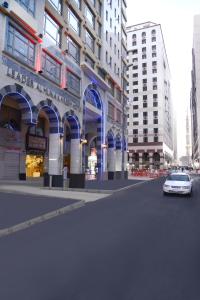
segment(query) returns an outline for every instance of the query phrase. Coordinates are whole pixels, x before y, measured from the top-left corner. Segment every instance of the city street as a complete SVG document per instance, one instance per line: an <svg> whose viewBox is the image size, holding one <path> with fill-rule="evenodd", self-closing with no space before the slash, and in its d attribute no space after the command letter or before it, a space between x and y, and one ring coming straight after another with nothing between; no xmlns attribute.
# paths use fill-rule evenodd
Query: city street
<svg viewBox="0 0 200 300"><path fill-rule="evenodd" d="M0 238L0 299L5 300L17 299L22 300L200 300L200 178L196 177L194 181L193 196L163 196L162 190L163 178L149 181L128 189L114 193L107 197L97 201L88 203L84 206L69 213L52 219L13 234ZM0 198L5 198L7 193L1 193Z"/></svg>

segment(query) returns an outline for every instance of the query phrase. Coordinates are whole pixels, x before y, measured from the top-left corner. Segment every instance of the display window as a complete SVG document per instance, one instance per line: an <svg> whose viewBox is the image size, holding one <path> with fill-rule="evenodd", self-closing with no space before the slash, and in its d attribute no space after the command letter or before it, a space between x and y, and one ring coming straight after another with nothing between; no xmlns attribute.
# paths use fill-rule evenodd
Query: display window
<svg viewBox="0 0 200 300"><path fill-rule="evenodd" d="M26 155L26 176L29 177L42 177L44 173L44 156L42 155Z"/></svg>

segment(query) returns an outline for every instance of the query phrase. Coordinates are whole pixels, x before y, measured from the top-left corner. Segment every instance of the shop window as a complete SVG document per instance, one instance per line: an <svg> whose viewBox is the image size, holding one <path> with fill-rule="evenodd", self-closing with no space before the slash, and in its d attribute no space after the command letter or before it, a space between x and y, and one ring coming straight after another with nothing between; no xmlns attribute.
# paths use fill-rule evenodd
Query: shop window
<svg viewBox="0 0 200 300"><path fill-rule="evenodd" d="M14 0L17 2L30 14L33 16L35 15L35 0Z"/></svg>
<svg viewBox="0 0 200 300"><path fill-rule="evenodd" d="M35 44L30 40L23 34L22 34L20 30L17 29L17 25L16 27L9 23L8 26L6 50L10 53L15 57L21 60L29 65L34 66L35 62Z"/></svg>
<svg viewBox="0 0 200 300"><path fill-rule="evenodd" d="M43 50L42 57L42 70L47 77L58 84L60 83L61 69L61 64L60 64L49 55L45 52Z"/></svg>
<svg viewBox="0 0 200 300"><path fill-rule="evenodd" d="M61 29L59 25L51 18L47 12L45 12L44 15L44 34L51 42L59 47L61 47Z"/></svg>
<svg viewBox="0 0 200 300"><path fill-rule="evenodd" d="M80 78L75 75L68 70L67 73L67 87L68 91L70 91L72 93L78 95L76 96L80 96Z"/></svg>

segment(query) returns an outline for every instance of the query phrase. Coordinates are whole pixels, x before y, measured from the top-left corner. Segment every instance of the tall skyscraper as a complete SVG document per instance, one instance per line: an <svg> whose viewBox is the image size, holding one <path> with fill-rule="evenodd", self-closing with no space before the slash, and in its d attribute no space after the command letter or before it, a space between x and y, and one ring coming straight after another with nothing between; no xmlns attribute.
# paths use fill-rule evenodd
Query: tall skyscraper
<svg viewBox="0 0 200 300"><path fill-rule="evenodd" d="M192 61L192 70L191 74L192 79L191 96L190 100L191 118L191 129L192 151L192 158L193 164L197 166L195 167L200 167L200 15L196 15L194 18L193 38Z"/></svg>
<svg viewBox="0 0 200 300"><path fill-rule="evenodd" d="M135 168L163 169L171 164L173 157L173 120L171 96L170 77L170 72L164 40L160 24L156 24L152 22L148 22L140 24L134 25L127 27L127 38L128 60L129 68L127 73L129 82L128 88L129 106L128 131L129 163Z"/></svg>

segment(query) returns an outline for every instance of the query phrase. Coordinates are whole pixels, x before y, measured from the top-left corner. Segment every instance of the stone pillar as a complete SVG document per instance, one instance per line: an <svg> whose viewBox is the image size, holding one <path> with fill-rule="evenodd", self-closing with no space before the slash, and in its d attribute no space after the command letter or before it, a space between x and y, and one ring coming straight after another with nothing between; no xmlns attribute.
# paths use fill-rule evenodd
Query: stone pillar
<svg viewBox="0 0 200 300"><path fill-rule="evenodd" d="M20 153L20 164L19 168L20 166L19 173L19 180L26 180L26 164L25 166L26 162L26 151L24 150L23 149Z"/></svg>
<svg viewBox="0 0 200 300"><path fill-rule="evenodd" d="M120 171L121 173L122 169L122 150L121 149L117 149L116 152L116 171Z"/></svg>
<svg viewBox="0 0 200 300"><path fill-rule="evenodd" d="M72 188L84 188L85 186L85 173L82 173L82 157L81 159L82 151L82 147L80 143L80 139L71 139L70 154L70 176L69 187Z"/></svg>
<svg viewBox="0 0 200 300"><path fill-rule="evenodd" d="M153 170L153 153L149 153L149 164L150 170Z"/></svg>
<svg viewBox="0 0 200 300"><path fill-rule="evenodd" d="M162 154L160 157L160 169L164 169L164 156Z"/></svg>
<svg viewBox="0 0 200 300"><path fill-rule="evenodd" d="M115 173L116 155L114 147L112 148L108 148L107 155L107 160L108 164L107 162L108 168L108 178L109 180L113 180L115 177Z"/></svg>
<svg viewBox="0 0 200 300"><path fill-rule="evenodd" d="M49 137L49 160L48 179L46 178L44 178L44 185L49 185L51 181L51 183L53 188L54 187L62 187L63 185L63 178L62 174L63 162L62 160L63 156L63 148L62 139L60 138L60 134L50 134ZM49 176L51 176L51 180L50 182L49 179L50 179Z"/></svg>
<svg viewBox="0 0 200 300"><path fill-rule="evenodd" d="M139 169L142 169L142 157L143 153L139 153Z"/></svg>

